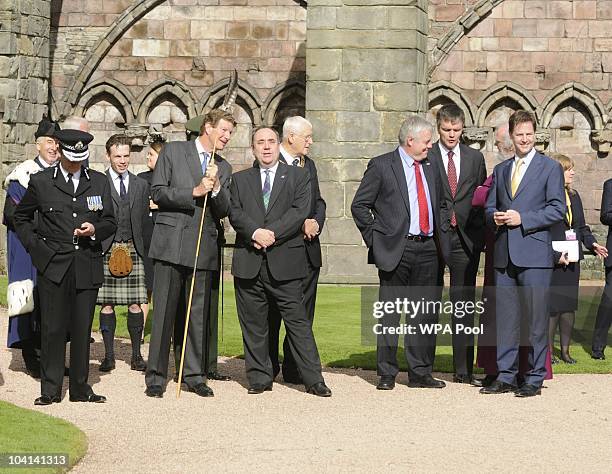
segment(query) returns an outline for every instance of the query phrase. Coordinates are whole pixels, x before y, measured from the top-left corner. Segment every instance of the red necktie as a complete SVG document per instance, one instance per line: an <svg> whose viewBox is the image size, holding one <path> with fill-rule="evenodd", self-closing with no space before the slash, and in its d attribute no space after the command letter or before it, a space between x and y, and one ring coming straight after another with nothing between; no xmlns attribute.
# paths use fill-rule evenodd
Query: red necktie
<svg viewBox="0 0 612 474"><path fill-rule="evenodd" d="M457 188L457 174L455 164L453 158L454 152L449 150L448 155L448 180L451 192L451 195L454 200L456 194ZM457 223L455 211L453 209L451 217L451 226L456 227Z"/></svg>
<svg viewBox="0 0 612 474"><path fill-rule="evenodd" d="M430 231L429 222L429 216L427 199L420 170L420 163L415 160L414 162L416 183L417 189L417 195L419 211L419 223L422 234L428 235Z"/></svg>

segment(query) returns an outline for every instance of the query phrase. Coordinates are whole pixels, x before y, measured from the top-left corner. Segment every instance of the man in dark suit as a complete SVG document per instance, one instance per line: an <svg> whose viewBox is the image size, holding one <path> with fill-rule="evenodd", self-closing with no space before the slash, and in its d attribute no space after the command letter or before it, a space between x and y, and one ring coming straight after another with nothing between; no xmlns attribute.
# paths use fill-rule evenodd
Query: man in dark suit
<svg viewBox="0 0 612 474"><path fill-rule="evenodd" d="M515 157L499 164L493 170L493 180L486 203L486 222L497 230L494 261L496 289L497 355L498 377L489 387L481 388L481 393L494 394L514 391L518 397L528 397L540 394L546 371L545 362L548 345L547 339L549 290L554 263L550 227L563 219L566 212L563 171L559 163L537 152L534 147L536 124L534 115L521 109L510 116L509 129L515 149ZM529 369L521 386L517 388L517 380L520 345L530 345ZM529 341L521 341L521 323L527 329Z"/></svg>
<svg viewBox="0 0 612 474"><path fill-rule="evenodd" d="M608 226L608 233L606 247L608 251L608 255L604 260L606 276L606 281L598 310L594 330L592 344L592 358L598 360L605 360L605 349L607 345L608 335L609 330L612 323L612 179L608 179L604 184L601 204L600 219L601 223Z"/></svg>
<svg viewBox="0 0 612 474"><path fill-rule="evenodd" d="M144 316L140 305L148 301L147 297L144 265L145 247L143 232L149 218L149 184L128 171L131 148L131 138L118 134L110 137L106 143L106 157L110 164L105 174L110 184L114 212L118 226L115 234L104 240L102 244L105 271L104 284L98 294L97 302L101 307L99 320L105 348L105 356L99 368L101 372L109 372L115 368L114 343L116 324L115 305L128 305L127 325L132 347L130 369L142 372L147 368L141 354L140 347L144 326ZM114 275L109 267L113 253L115 259L120 257L121 252L132 261L132 271L127 275Z"/></svg>
<svg viewBox="0 0 612 474"><path fill-rule="evenodd" d="M308 215L302 226L302 231L306 250L307 276L302 280L303 294L303 301L308 319L312 325L314 318L318 278L322 264L321 247L319 239L325 220L326 204L320 194L317 170L314 161L306 155L312 142L312 126L310 122L301 116L294 116L286 119L283 126L283 140L280 146L280 160L291 166L297 166L308 170L310 177L311 202ZM269 345L274 377L279 373L280 369L278 358L279 336L281 317L275 305L271 305L269 316ZM282 366L283 380L288 383L299 384L303 383L290 347L288 339L286 335L283 344L283 362Z"/></svg>
<svg viewBox="0 0 612 474"><path fill-rule="evenodd" d="M471 204L475 189L486 180L486 167L482 153L460 143L465 120L464 112L453 103L439 108L436 117L439 141L434 144L428 155L430 161L437 169L440 175L443 193L441 198L446 202L445 212L440 217L440 239L445 241L445 245L449 250L449 258L445 263L450 273L450 300L454 303L475 300L476 277L481 253L484 246L484 210L480 208L473 208ZM458 324L468 327L474 327L474 314L469 312L460 318L452 316L453 322L452 344L453 348L454 382L481 385L480 381L473 377L474 347L474 336L458 329ZM444 272L441 268L440 278L442 286Z"/></svg>
<svg viewBox="0 0 612 474"><path fill-rule="evenodd" d="M235 278L236 303L244 341L245 362L250 394L259 394L272 389L273 373L268 344L268 314L270 303L275 303L284 322L292 352L308 393L324 397L331 396L331 392L322 379L320 360L313 333L302 302L302 281L306 274L306 256L302 227L310 209L310 197L309 176L306 170L279 162L279 137L276 131L267 127L258 127L251 134L252 150L259 165L235 174L232 179L230 221L236 232L236 245L233 256L232 273Z"/></svg>
<svg viewBox="0 0 612 474"><path fill-rule="evenodd" d="M37 406L61 402L67 332L71 336L69 387L70 401L103 403L107 398L95 394L88 383L90 334L97 293L103 282L103 268L101 242L113 234L116 228L108 179L102 174L81 166L81 162L89 157L88 144L94 138L89 133L74 130L61 130L56 132L61 152L59 165L31 175L28 189L15 212L14 220L17 233L37 269L37 284L40 303L42 330L41 376L41 396L34 401ZM38 213L37 223L33 222Z"/></svg>
<svg viewBox="0 0 612 474"><path fill-rule="evenodd" d="M379 270L380 290L379 297L382 302L393 302L399 299L434 301L438 296L439 255L436 240L440 222L440 210L444 211L445 202L441 200L441 187L439 173L426 157L432 146L432 125L422 118L414 115L409 117L402 123L399 133L399 147L394 151L371 159L353 201L351 209L353 217L369 250L369 263L374 263ZM418 311L405 321L417 328L413 334L405 333L405 354L408 364L409 387L444 388L445 382L432 378L436 336L420 330L419 323L437 322L437 314ZM377 372L380 378L377 390L392 390L399 370L397 360L398 333L390 330L397 329L400 319L399 311L385 313L381 320L383 331L377 334Z"/></svg>
<svg viewBox="0 0 612 474"><path fill-rule="evenodd" d="M229 214L229 185L231 174L231 165L213 151L223 150L230 138L236 122L231 114L215 108L205 116L199 137L196 141L167 143L162 149L155 167L151 189L151 196L159 208L153 234L149 256L155 260L155 273L153 295L154 306L151 337L146 376L146 394L151 397L162 397L166 383L170 343L176 318L184 319L184 311L187 307L205 195L210 192L206 204L204 225L196 267L194 288L185 357L183 380L190 390L203 397L213 396L213 392L206 383L207 322L210 310L211 272L219 271L219 253L216 222Z"/></svg>

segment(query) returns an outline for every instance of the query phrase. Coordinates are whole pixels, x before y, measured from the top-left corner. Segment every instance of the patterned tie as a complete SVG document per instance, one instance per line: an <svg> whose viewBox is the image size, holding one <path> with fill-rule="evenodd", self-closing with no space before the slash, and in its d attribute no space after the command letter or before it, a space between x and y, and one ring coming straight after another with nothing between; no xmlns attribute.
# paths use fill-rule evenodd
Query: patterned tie
<svg viewBox="0 0 612 474"><path fill-rule="evenodd" d="M448 155L448 180L451 192L451 195L454 200L457 190L457 173L453 157L455 152L449 150ZM457 224L456 215L454 209L453 209L451 217L451 226L455 228Z"/></svg>
<svg viewBox="0 0 612 474"><path fill-rule="evenodd" d="M429 215L427 199L424 187L420 169L420 164L418 161L414 161L415 175L417 190L417 196L419 211L419 222L421 233L424 235L428 235L430 231L429 220Z"/></svg>
<svg viewBox="0 0 612 474"><path fill-rule="evenodd" d="M208 160L208 153L204 152L201 153L203 159L201 164L202 170L203 175L207 174L206 173L207 164Z"/></svg>
<svg viewBox="0 0 612 474"><path fill-rule="evenodd" d="M119 176L120 182L120 187L119 185L120 191L120 197L121 199L125 199L127 195L127 191L124 182L124 177L121 173Z"/></svg>
<svg viewBox="0 0 612 474"><path fill-rule="evenodd" d="M293 166L299 166L300 162L300 159L299 158L295 158L292 163Z"/></svg>
<svg viewBox="0 0 612 474"><path fill-rule="evenodd" d="M264 206L267 211L271 193L270 176L270 171L271 170L268 169L264 170L265 174L266 174L264 184L262 189Z"/></svg>
<svg viewBox="0 0 612 474"><path fill-rule="evenodd" d="M516 163L514 172L511 179L511 186L512 198L514 198L521 181L520 176L520 170L521 168L524 163L524 158L519 158Z"/></svg>

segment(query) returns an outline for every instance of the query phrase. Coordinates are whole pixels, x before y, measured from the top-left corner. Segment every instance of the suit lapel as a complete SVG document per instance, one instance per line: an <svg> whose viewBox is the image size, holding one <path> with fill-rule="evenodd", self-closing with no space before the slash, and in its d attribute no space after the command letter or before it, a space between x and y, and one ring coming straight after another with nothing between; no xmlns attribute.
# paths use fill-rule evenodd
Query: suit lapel
<svg viewBox="0 0 612 474"><path fill-rule="evenodd" d="M255 166L249 171L248 181L252 189L252 192L255 199L263 214L265 215L266 211L263 201L263 194L262 190L260 170L259 166Z"/></svg>
<svg viewBox="0 0 612 474"><path fill-rule="evenodd" d="M532 159L530 164L525 172L521 181L514 197L514 200L521 193L524 188L528 186L529 182L533 180L535 177L540 175L542 166L543 166L543 161L537 152Z"/></svg>
<svg viewBox="0 0 612 474"><path fill-rule="evenodd" d="M455 198L458 198L469 177L473 176L476 172L474 168L476 164L476 161L472 159L469 152L469 148L467 146L459 145L460 153L460 173L458 182L457 186L457 190Z"/></svg>
<svg viewBox="0 0 612 474"><path fill-rule="evenodd" d="M393 154L391 161L391 167L393 171L398 184L398 186L409 216L410 214L410 206L408 194L407 183L407 179L404 170L401 157L398 150L396 149Z"/></svg>
<svg viewBox="0 0 612 474"><path fill-rule="evenodd" d="M441 154L439 142L436 142L432 148L430 153L433 159L429 160L439 173L445 192L448 196L452 196L447 173L444 167L443 159Z"/></svg>
<svg viewBox="0 0 612 474"><path fill-rule="evenodd" d="M74 195L74 189L72 183L68 183L65 178L58 166L56 171L56 175L54 180L54 184L57 188L63 192L72 196Z"/></svg>
<svg viewBox="0 0 612 474"><path fill-rule="evenodd" d="M190 143L190 145L187 150L186 157L190 171L194 181L194 185L198 185L201 181L203 177L201 161L196 146L195 141Z"/></svg>
<svg viewBox="0 0 612 474"><path fill-rule="evenodd" d="M136 176L133 174L128 172L129 178L128 196L129 198L130 204L130 208L132 208L134 204L138 184L137 181Z"/></svg>
<svg viewBox="0 0 612 474"><path fill-rule="evenodd" d="M511 180L511 175L512 165L514 161L513 157L506 162L506 166L503 171L503 180L509 197L512 199Z"/></svg>
<svg viewBox="0 0 612 474"><path fill-rule="evenodd" d="M430 162L427 158L421 162L421 163L424 174L426 179L430 197L431 202L430 202L433 214L437 213L436 205L437 201L436 182L436 178L435 173L439 173Z"/></svg>
<svg viewBox="0 0 612 474"><path fill-rule="evenodd" d="M111 196L114 202L115 206L118 206L119 204L120 197L115 188L109 169L107 169L106 174L109 181L111 193Z"/></svg>
<svg viewBox="0 0 612 474"><path fill-rule="evenodd" d="M279 161L279 164L276 171L270 198L266 214L269 213L277 199L286 181L287 177L288 170L287 165Z"/></svg>

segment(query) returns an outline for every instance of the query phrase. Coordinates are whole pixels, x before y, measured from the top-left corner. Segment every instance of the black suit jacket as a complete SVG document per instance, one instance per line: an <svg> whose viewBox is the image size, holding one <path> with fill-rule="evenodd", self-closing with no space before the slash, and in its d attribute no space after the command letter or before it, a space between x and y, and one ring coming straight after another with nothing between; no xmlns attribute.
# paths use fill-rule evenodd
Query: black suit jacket
<svg viewBox="0 0 612 474"><path fill-rule="evenodd" d="M600 220L602 224L608 226L608 232L606 246L610 255L604 260L605 267L612 267L612 179L605 181L603 190L600 214Z"/></svg>
<svg viewBox="0 0 612 474"><path fill-rule="evenodd" d="M101 288L103 281L103 262L101 242L115 233L116 227L108 178L104 174L82 167L78 188L74 191L71 183L67 183L58 167L52 167L31 176L27 191L17 208L14 215L15 228L20 240L31 257L33 262L39 273L55 283L60 283L72 263L76 276L76 288L81 289ZM95 240L88 237L79 238L77 245L73 244L73 231L85 222L89 222L95 226ZM97 203L102 205L103 209L93 209L91 198L95 198ZM39 215L35 226L34 220L37 210Z"/></svg>
<svg viewBox="0 0 612 474"><path fill-rule="evenodd" d="M166 143L161 151L153 175L151 190L152 197L159 207L148 257L193 269L204 198L195 199L192 195L193 188L200 183L203 176L200 159L194 141ZM217 222L228 215L230 203L229 196L229 185L231 178L231 165L218 155L213 158L218 167L221 189L215 197L210 194L208 198L197 268L201 270L217 271L220 265Z"/></svg>
<svg viewBox="0 0 612 474"><path fill-rule="evenodd" d="M550 229L551 237L552 241L566 240L565 232L571 228L575 231L577 241L582 243L587 249L592 250L596 240L592 233L590 228L585 221L583 206L581 199L577 191L569 194L572 214L572 225L570 226L566 218L552 225ZM584 257L582 245L579 245L579 258L581 261ZM555 251L554 261L557 262L561 256L560 252Z"/></svg>
<svg viewBox="0 0 612 474"><path fill-rule="evenodd" d="M303 222L307 218L310 207L309 173L306 169L287 165L280 160L273 183L267 212L264 206L260 170L258 166L241 171L233 175L231 186L231 209L229 219L236 232L236 246L233 253L232 274L237 277L247 279L255 278L259 272L263 261L264 251L254 248L251 238L257 228L271 229L275 234L275 243L265 251L269 269L274 279L281 281L303 278L306 274L306 256L302 231Z"/></svg>
<svg viewBox="0 0 612 474"><path fill-rule="evenodd" d="M487 176L485 161L482 153L460 143L460 171L456 195L453 199L438 141L428 153L428 158L438 171L442 185L442 199L446 205L440 217L440 238L444 240L450 239L451 216L454 210L457 222L457 228L470 252L474 255L480 253L484 247L484 238L485 228L484 209L472 207L472 200L475 189L485 181Z"/></svg>
<svg viewBox="0 0 612 474"><path fill-rule="evenodd" d="M326 216L326 204L321 196L320 191L317 170L314 161L307 156L304 156L304 169L308 170L310 177L311 203L309 212L307 218L316 220L319 226L319 234L311 240L305 240L305 244L307 255L311 265L316 268L320 268L322 265L321 248L319 236L322 232ZM280 160L286 162L284 157L281 153Z"/></svg>
<svg viewBox="0 0 612 474"><path fill-rule="evenodd" d="M394 270L400 262L404 250L405 242L404 237L410 225L410 207L408 190L401 158L398 149L391 152L371 159L352 203L351 210L353 218L369 250L368 262L375 264L378 269L389 272ZM447 248L437 237L440 224L440 209L444 212L446 203L441 199L441 187L439 174L434 166L426 159L421 162L428 185L434 217L434 234L442 256L448 255Z"/></svg>
<svg viewBox="0 0 612 474"><path fill-rule="evenodd" d="M143 179L138 177L129 171L129 180L128 195L130 203L130 218L133 238L132 239L137 253L142 257L147 255L148 247L144 240L144 229L147 227L149 219L149 184ZM120 198L112 182L112 178L108 169L106 175L109 181L114 212L116 216ZM104 254L111 248L116 233L103 241L102 246Z"/></svg>

